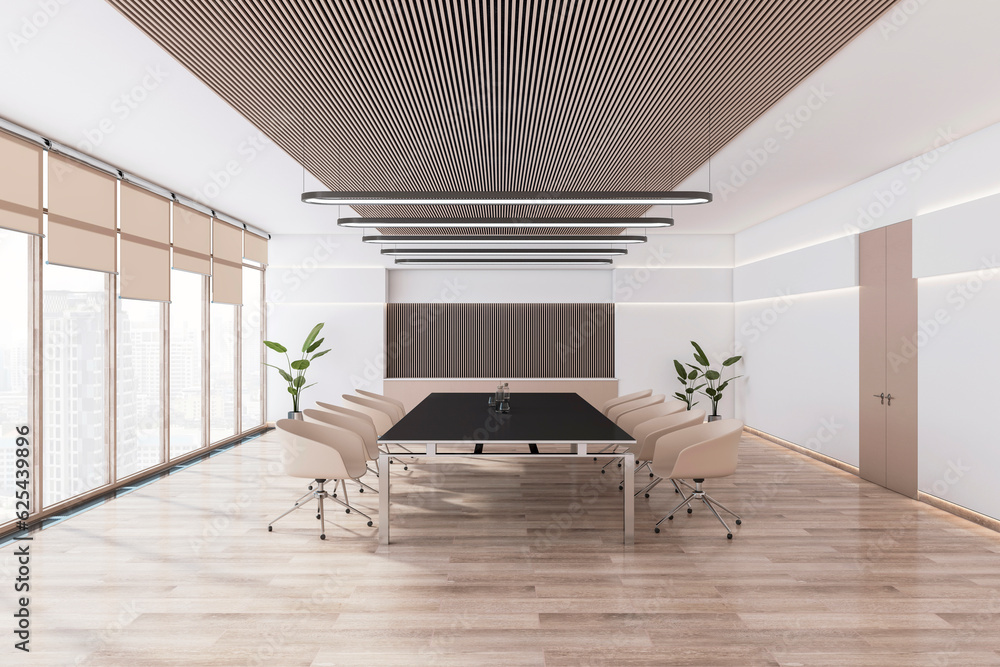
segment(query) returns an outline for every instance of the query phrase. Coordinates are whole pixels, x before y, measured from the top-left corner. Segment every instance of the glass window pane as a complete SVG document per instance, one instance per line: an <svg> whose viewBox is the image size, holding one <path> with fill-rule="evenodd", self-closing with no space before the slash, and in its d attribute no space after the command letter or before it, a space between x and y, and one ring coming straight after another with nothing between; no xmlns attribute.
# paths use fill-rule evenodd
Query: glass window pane
<svg viewBox="0 0 1000 667"><path fill-rule="evenodd" d="M216 442L236 434L236 416L235 412L236 386L235 378L236 374L235 315L237 306L213 302L210 307L210 352L209 356L210 370L210 442Z"/></svg>
<svg viewBox="0 0 1000 667"><path fill-rule="evenodd" d="M45 264L43 276L43 419L44 459L42 463L44 490L43 503L47 506L108 483L108 409L106 393L107 345L109 334L107 327L108 294L105 274L96 272Z"/></svg>
<svg viewBox="0 0 1000 667"><path fill-rule="evenodd" d="M170 362L170 456L174 457L187 453L204 445L204 439L202 430L203 400L202 378L204 353L202 345L203 325L203 276L181 271L171 271L171 296L169 328Z"/></svg>
<svg viewBox="0 0 1000 667"><path fill-rule="evenodd" d="M31 353L29 300L31 287L29 272L30 236L0 229L0 284L4 285L0 293L0 316L3 324L0 328L0 524L13 520L15 516L16 492L23 490L15 484L20 479L16 473L16 440L19 436L15 428L28 426L30 398L30 357ZM29 441L34 443L34 433L29 433ZM32 502L32 510L37 509Z"/></svg>
<svg viewBox="0 0 1000 667"><path fill-rule="evenodd" d="M117 477L120 479L162 462L163 399L161 395L162 367L162 329L161 314L162 304L118 298L116 363L117 381Z"/></svg>
<svg viewBox="0 0 1000 667"><path fill-rule="evenodd" d="M241 382L242 386L241 407L242 412L241 429L247 431L263 423L262 412L262 367L261 363L262 329L261 291L264 272L253 269L243 268L243 298L241 332Z"/></svg>

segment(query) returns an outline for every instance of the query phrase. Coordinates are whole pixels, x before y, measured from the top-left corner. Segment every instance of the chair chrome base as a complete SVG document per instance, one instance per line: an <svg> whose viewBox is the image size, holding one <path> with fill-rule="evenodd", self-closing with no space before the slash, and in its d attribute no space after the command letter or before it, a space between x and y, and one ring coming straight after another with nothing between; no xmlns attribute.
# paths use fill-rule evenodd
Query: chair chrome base
<svg viewBox="0 0 1000 667"><path fill-rule="evenodd" d="M716 508L720 509L735 517L735 521L736 525L742 525L742 518L734 512L730 510L703 491L702 487L703 479L694 479L694 488L685 483L685 485L692 489L691 494L687 496L666 516L656 523L654 532L660 533L660 524L667 520L672 520L675 513L685 505L688 505L688 513L693 513L689 503L693 500L700 500L704 502L719 521L727 530L727 539L733 539L732 530L719 513ZM679 491L676 482L672 481L676 487Z"/></svg>
<svg viewBox="0 0 1000 667"><path fill-rule="evenodd" d="M317 500L318 508L316 518L321 521L320 540L326 540L324 500L331 500L347 508L345 513L349 513L353 510L368 520L367 526L372 526L373 522L367 515L353 507L347 502L346 483L343 487L344 501L336 497L336 491L342 480L336 482L333 495L326 491L325 487L326 479L316 479L314 488L310 486L311 490L299 498L290 509L280 515L268 524L268 531L272 532L275 523L294 511L304 506L304 502L309 496Z"/></svg>

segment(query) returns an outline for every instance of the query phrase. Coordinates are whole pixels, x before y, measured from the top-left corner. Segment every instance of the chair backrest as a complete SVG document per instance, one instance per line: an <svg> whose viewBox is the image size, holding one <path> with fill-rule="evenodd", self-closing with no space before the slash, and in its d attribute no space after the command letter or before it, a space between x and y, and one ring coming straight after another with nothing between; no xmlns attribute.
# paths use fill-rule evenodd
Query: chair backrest
<svg viewBox="0 0 1000 667"><path fill-rule="evenodd" d="M607 414L608 418L617 423L621 416L635 410L655 404L663 403L666 395L658 394L620 404L611 408Z"/></svg>
<svg viewBox="0 0 1000 667"><path fill-rule="evenodd" d="M652 388L643 390L620 396L610 399L601 406L601 412L606 415L611 408L619 404L646 397L652 395Z"/></svg>
<svg viewBox="0 0 1000 667"><path fill-rule="evenodd" d="M360 389L355 390L359 395L389 403L397 407L399 411L399 416L400 418L406 414L405 406L402 401L385 395Z"/></svg>
<svg viewBox="0 0 1000 667"><path fill-rule="evenodd" d="M361 477L366 471L363 439L354 432L333 426L296 420L283 419L276 422L283 446L283 461L287 475L315 479L345 479Z"/></svg>
<svg viewBox="0 0 1000 667"><path fill-rule="evenodd" d="M379 454L376 432L370 419L365 415L353 416L324 409L308 409L303 412L306 422L318 423L346 429L356 433L363 438L367 460L377 459Z"/></svg>
<svg viewBox="0 0 1000 667"><path fill-rule="evenodd" d="M686 410L686 403L678 400L665 400L664 402L651 405L628 412L621 416L617 422L620 427L632 436L633 430L641 423L657 417L665 416Z"/></svg>
<svg viewBox="0 0 1000 667"><path fill-rule="evenodd" d="M371 416L366 412L328 403L316 401L316 404L318 408L328 411L344 414L350 416L357 417L370 423L374 431L375 427L375 423Z"/></svg>
<svg viewBox="0 0 1000 667"><path fill-rule="evenodd" d="M368 414L372 419L377 432L380 436L390 429L394 423L392 417L386 412L386 408L371 399L350 394L343 394L344 400L351 404L353 409Z"/></svg>
<svg viewBox="0 0 1000 667"><path fill-rule="evenodd" d="M655 474L665 478L682 479L702 479L728 476L735 472L738 458L738 450L744 423L733 418L697 425L662 436L656 442L651 466Z"/></svg>
<svg viewBox="0 0 1000 667"><path fill-rule="evenodd" d="M704 423L706 414L704 410L694 409L690 411L684 410L645 421L637 426L633 435L637 442L636 459L640 461L649 461L653 457L656 441L663 435Z"/></svg>

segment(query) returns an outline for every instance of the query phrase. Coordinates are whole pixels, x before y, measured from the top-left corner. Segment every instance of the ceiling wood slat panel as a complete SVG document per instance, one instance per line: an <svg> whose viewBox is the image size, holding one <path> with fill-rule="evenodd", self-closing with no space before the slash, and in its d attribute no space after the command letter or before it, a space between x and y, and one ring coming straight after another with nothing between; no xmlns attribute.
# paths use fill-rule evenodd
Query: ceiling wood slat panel
<svg viewBox="0 0 1000 667"><path fill-rule="evenodd" d="M672 189L891 6L895 0L784 0L748 3L737 0L620 1L456 0L447 3L399 0L107 0L329 188L342 191L660 191ZM364 217L638 217L648 206L600 206L375 205L354 207ZM541 230L509 229L509 234L537 233Z"/></svg>

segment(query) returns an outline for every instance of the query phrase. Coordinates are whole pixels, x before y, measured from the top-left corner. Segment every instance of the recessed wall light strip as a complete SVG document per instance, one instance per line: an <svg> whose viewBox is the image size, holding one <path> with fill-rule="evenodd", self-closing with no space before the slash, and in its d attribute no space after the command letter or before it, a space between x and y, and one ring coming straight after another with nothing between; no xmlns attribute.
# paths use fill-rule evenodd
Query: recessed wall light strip
<svg viewBox="0 0 1000 667"><path fill-rule="evenodd" d="M346 218L338 220L338 226L352 228L376 228L380 229L403 228L642 228L663 228L674 226L673 218L651 217L649 218L547 218L525 219L484 219L462 218Z"/></svg>
<svg viewBox="0 0 1000 667"><path fill-rule="evenodd" d="M360 192L338 191L314 191L302 193L301 199L304 203L335 205L475 205L479 204L494 205L681 205L703 204L713 201L711 192L687 191L555 192L485 193L435 192Z"/></svg>
<svg viewBox="0 0 1000 667"><path fill-rule="evenodd" d="M541 256L564 257L597 257L626 255L629 251L624 248L385 248L380 251L382 255L401 257L484 257L488 256L503 257L537 257Z"/></svg>
<svg viewBox="0 0 1000 667"><path fill-rule="evenodd" d="M594 235L582 236L545 235L504 236L487 235L379 235L363 236L362 241L366 243L387 244L495 244L511 245L586 244L600 243L625 244L645 243L648 237L640 235Z"/></svg>
<svg viewBox="0 0 1000 667"><path fill-rule="evenodd" d="M439 259L421 258L398 258L394 261L396 265L426 266L431 265L465 265L474 266L497 265L532 266L553 265L573 265L584 266L611 265L614 261L609 258L478 258L443 258Z"/></svg>

